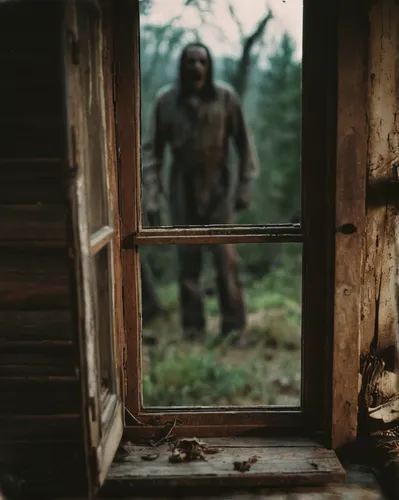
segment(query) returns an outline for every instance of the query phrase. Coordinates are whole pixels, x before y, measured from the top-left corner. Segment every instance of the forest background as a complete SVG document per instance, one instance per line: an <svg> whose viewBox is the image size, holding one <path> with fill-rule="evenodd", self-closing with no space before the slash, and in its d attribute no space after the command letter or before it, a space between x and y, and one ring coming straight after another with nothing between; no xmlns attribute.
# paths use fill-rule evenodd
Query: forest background
<svg viewBox="0 0 399 500"><path fill-rule="evenodd" d="M298 0L272 0L267 4L261 0L141 0L140 10L141 122L143 140L148 130L155 95L163 85L175 82L181 49L189 42L201 41L209 47L213 56L216 79L230 83L241 98L245 115L254 138L260 162L260 174L254 185L251 208L237 215L237 224L274 224L300 222L301 194L301 144L302 6ZM302 251L301 244L237 244L240 261L240 277L244 284L249 315L248 334L253 345L243 354L222 346L182 344L179 323L176 247L156 246L141 249L150 263L161 303L168 313L168 320L156 320L144 328L153 331L158 344L145 350L143 381L144 401L145 405L288 404L298 405L300 396ZM205 264L203 284L209 322L210 337L218 332L218 307L214 271L209 258ZM167 192L170 159L168 155L163 171L163 185ZM164 224L169 224L167 193L162 211ZM232 147L232 168L237 164Z"/></svg>

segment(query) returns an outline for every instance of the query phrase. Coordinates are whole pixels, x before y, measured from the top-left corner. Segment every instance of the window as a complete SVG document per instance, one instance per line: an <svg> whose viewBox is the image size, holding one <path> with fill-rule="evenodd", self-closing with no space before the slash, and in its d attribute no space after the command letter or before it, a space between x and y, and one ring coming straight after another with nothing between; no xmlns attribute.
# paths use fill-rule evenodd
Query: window
<svg viewBox="0 0 399 500"><path fill-rule="evenodd" d="M79 307L80 330L87 394L83 395L87 405L87 441L92 483L98 486L103 483L122 436L135 442L163 438L173 428L181 437L221 437L300 434L327 446L331 437L331 410L332 357L331 352L333 287L330 269L334 244L333 225L334 145L330 138L334 116L334 106L329 69L333 54L333 15L314 0L304 0L304 11L301 182L301 223L290 223L195 226L149 227L143 222L141 200L139 20L139 2L135 0L75 2L70 0L67 12L67 76L69 140L71 174L77 177L71 192L75 245L80 256L77 272L77 285L81 292ZM221 245L281 245L301 247L302 285L302 361L301 400L299 404L274 407L261 404L241 406L195 404L181 408L165 405L148 405L143 400L142 367L140 251L151 245L194 248L198 245ZM327 467L319 477L323 481L343 475L333 454L323 456ZM307 469L293 474L315 475ZM122 276L120 272L119 244L121 244Z"/></svg>
<svg viewBox="0 0 399 500"><path fill-rule="evenodd" d="M123 409L121 391L119 355L120 315L117 311L120 291L115 276L118 272L119 261L118 256L119 246L117 229L116 202L112 185L114 173L113 152L109 150L110 127L106 109L105 90L109 84L106 71L109 54L105 53L102 35L101 12L97 3L89 1L67 2L66 13L66 93L74 98L67 100L67 120L70 132L68 143L71 173L75 180L71 185L70 196L75 248L79 249L77 262L76 279L79 295L78 313L81 345L82 375L87 391L84 395L87 424L86 433L92 484L99 486L103 482L122 435L123 427Z"/></svg>
<svg viewBox="0 0 399 500"><path fill-rule="evenodd" d="M312 0L304 2L302 157L301 175L302 214L300 223L236 225L150 227L142 222L140 158L140 106L139 23L138 2L124 3L124 22L118 34L118 45L116 58L118 62L117 99L117 132L120 139L120 185L123 251L124 311L127 340L126 367L126 407L134 418L128 422L126 435L133 438L144 433L137 422L148 425L146 432L158 435L166 423L175 420L181 422L181 433L198 435L201 431L209 435L227 434L234 435L239 431L295 429L312 436L321 435L328 443L329 429L329 401L331 378L326 366L330 366L331 358L328 352L332 325L330 319L332 297L328 275L328 270L332 241L330 229L333 215L331 181L333 173L330 155L329 128L324 126L333 115L328 69L331 40L325 33L331 33L332 25ZM150 245L211 245L223 243L233 244L302 245L303 274L302 341L302 387L300 404L293 407L266 407L262 405L234 408L216 406L207 408L199 406L188 408L146 407L142 392L142 366L140 302L140 249ZM126 19L133 23L128 27Z"/></svg>

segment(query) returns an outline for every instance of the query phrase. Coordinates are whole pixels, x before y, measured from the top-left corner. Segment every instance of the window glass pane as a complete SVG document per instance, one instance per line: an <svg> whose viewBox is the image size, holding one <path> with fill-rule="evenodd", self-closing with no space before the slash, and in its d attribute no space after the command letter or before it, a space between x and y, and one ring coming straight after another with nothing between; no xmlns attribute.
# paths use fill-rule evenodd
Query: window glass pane
<svg viewBox="0 0 399 500"><path fill-rule="evenodd" d="M90 8L83 2L77 2L78 9L79 35L79 47L81 60L79 64L83 102L83 110L87 126L87 133L88 143L85 151L86 155L85 174L87 195L89 203L89 212L88 216L90 233L97 231L103 226L108 224L106 185L106 136L103 105L102 87L103 81L102 75L101 42L99 34L99 18L93 14L85 16L85 9Z"/></svg>
<svg viewBox="0 0 399 500"><path fill-rule="evenodd" d="M113 316L113 298L112 285L111 258L111 246L107 245L98 252L93 258L93 267L95 303L95 314L96 330L98 334L101 386L104 400L106 400L106 395L115 392L115 381L113 363L114 356L113 335L114 331Z"/></svg>
<svg viewBox="0 0 399 500"><path fill-rule="evenodd" d="M259 405L272 406L277 405L300 406L301 377L302 269L302 245L294 243L271 244L144 246L139 249L142 279L143 342L143 390L145 406L214 406L225 405L242 406Z"/></svg>
<svg viewBox="0 0 399 500"><path fill-rule="evenodd" d="M257 224L300 223L301 216L302 24L302 0L291 2L255 0L204 0L189 2L185 0L145 0L140 2L141 68L142 182L143 226L191 226L215 224Z"/></svg>

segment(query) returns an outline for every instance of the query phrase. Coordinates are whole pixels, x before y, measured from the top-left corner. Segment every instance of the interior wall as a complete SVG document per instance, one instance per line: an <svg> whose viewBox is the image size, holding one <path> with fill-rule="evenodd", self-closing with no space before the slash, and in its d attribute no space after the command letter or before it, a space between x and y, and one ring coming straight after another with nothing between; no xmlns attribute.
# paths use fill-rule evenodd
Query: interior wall
<svg viewBox="0 0 399 500"><path fill-rule="evenodd" d="M66 475L73 476L75 483L84 470L81 424L81 397L78 355L72 311L69 253L67 242L67 188L62 75L60 2L2 2L0 9L0 110L0 352L0 472L12 473L18 480L9 480L3 473L3 488L25 488L24 481L30 484L30 488L48 488L49 477L55 483L61 484Z"/></svg>
<svg viewBox="0 0 399 500"><path fill-rule="evenodd" d="M332 424L332 443L335 449L353 441L358 433L359 374L363 357L370 353L384 358L386 368L393 370L395 361L397 318L396 290L398 257L395 250L396 209L384 194L377 202L370 194L370 183L392 176L392 167L399 161L398 108L399 4L394 0L374 0L369 2L340 0L338 12L338 54L337 144L335 282L334 339L333 419ZM343 224L351 224L350 231L342 231Z"/></svg>

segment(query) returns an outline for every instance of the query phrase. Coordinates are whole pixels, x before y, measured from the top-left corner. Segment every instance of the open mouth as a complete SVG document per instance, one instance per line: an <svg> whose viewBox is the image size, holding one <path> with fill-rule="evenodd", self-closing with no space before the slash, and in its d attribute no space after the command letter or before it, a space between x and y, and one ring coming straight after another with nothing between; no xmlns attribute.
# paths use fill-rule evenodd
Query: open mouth
<svg viewBox="0 0 399 500"><path fill-rule="evenodd" d="M198 83L196 82L200 82L202 79L202 74L197 72L191 75L192 81Z"/></svg>

